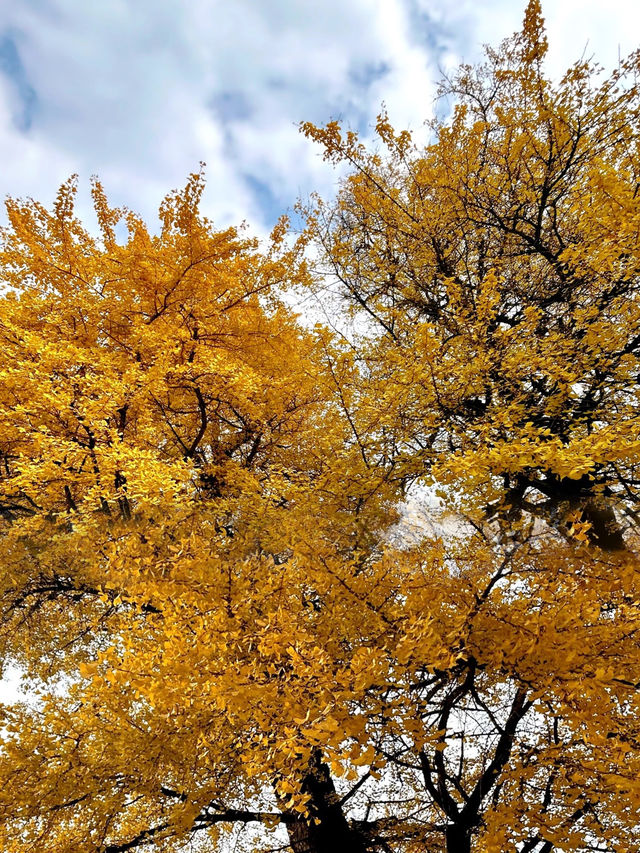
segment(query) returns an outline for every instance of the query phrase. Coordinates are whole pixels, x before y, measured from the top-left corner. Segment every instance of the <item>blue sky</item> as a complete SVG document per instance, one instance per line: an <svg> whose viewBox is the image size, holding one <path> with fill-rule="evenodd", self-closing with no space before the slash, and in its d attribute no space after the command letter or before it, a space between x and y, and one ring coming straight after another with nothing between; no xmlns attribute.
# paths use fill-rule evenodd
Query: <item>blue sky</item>
<svg viewBox="0 0 640 853"><path fill-rule="evenodd" d="M152 220L162 196L205 160L209 180L203 207L220 227L247 220L257 233L264 233L279 214L312 189L330 195L336 175L297 130L298 121L339 118L368 135L383 100L395 125L421 133L423 121L432 114L438 69L477 59L483 42L496 42L518 28L526 0L219 0L3 0L0 13L0 195L32 196L49 204L59 184L75 171L81 179L80 213L87 211L89 175L98 173L112 202L126 204ZM640 42L640 3L635 0L542 0L551 44L550 70L555 74L586 49L609 66Z"/></svg>

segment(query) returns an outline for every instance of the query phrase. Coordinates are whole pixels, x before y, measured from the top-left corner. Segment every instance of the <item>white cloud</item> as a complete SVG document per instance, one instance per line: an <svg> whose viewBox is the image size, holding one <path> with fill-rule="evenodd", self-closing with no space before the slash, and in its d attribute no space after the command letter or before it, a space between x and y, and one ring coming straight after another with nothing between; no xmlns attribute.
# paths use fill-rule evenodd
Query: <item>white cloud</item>
<svg viewBox="0 0 640 853"><path fill-rule="evenodd" d="M588 57L594 54L600 63L611 69L617 63L619 52L623 57L640 46L640 3L634 0L552 0L541 0L550 45L547 68L552 75L558 76L585 52ZM454 4L446 0L414 0L420 8L429 11L450 36L456 61L473 62L481 56L483 44L495 44L519 29L524 16L525 0L459 0Z"/></svg>
<svg viewBox="0 0 640 853"><path fill-rule="evenodd" d="M23 0L1 6L0 18L0 122L1 192L51 200L60 182L77 170L85 188L81 208L88 206L86 188L90 174L99 173L114 203L126 203L151 219L164 192L181 184L201 159L207 162L206 212L221 226L247 219L261 231L298 196L314 188L329 194L335 177L312 144L300 137L296 125L300 120L324 121L339 117L366 134L384 99L394 124L418 130L432 111L437 67L478 58L480 43L497 41L519 27L525 1L496 0L337 0L313 3L298 0L238 0L224 4L208 0L95 0ZM554 72L581 53L586 43L610 65L617 57L619 41L623 52L631 49L640 14L633 0L610 0L605 8L598 0L554 0L546 4Z"/></svg>

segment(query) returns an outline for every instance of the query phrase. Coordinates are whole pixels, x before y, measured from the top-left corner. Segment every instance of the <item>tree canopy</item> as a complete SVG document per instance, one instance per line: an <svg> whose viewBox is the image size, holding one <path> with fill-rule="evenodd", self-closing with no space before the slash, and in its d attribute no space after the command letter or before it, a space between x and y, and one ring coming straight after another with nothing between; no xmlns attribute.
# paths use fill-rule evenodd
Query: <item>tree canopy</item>
<svg viewBox="0 0 640 853"><path fill-rule="evenodd" d="M556 83L544 76L546 38L538 0L529 0L522 31L441 85L452 109L422 148L379 116L375 151L335 123L301 129L350 169L334 200L313 199L305 208L306 230L296 241L281 220L264 246L235 229L219 232L198 210L205 179L200 171L162 203L157 235L129 210L110 208L100 182L92 183L98 233L90 232L74 215L75 180L63 185L51 212L37 202L9 200L0 253L0 652L4 666L17 665L29 690L24 702L3 705L0 762L0 846L8 853L123 853L138 850L291 850L295 853L550 853L556 851L629 853L640 832L640 595L638 523L640 472L640 51L607 76L590 60L580 60ZM441 524L411 539L403 534L401 502L419 488L428 489ZM289 306L291 291L316 296L339 327L303 324Z"/></svg>

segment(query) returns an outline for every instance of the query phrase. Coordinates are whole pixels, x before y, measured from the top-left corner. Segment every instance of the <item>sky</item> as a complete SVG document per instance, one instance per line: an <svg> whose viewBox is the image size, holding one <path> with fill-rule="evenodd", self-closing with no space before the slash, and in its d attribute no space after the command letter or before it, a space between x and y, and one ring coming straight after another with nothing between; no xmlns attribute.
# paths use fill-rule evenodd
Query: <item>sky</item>
<svg viewBox="0 0 640 853"><path fill-rule="evenodd" d="M87 217L89 177L98 174L112 203L130 206L152 223L162 197L205 161L208 182L202 209L221 228L247 220L255 234L266 234L278 217L313 189L328 197L334 191L336 174L322 159L318 147L301 136L296 125L305 119L321 124L336 118L367 137L384 101L394 126L424 133L424 121L433 115L435 90L440 71L480 58L483 43L496 43L519 28L526 0L159 0L0 0L0 196L30 196L50 205L60 184L73 172L80 176L79 213ZM555 76L586 51L609 68L640 43L640 1L630 0L542 0L550 42L549 72Z"/></svg>

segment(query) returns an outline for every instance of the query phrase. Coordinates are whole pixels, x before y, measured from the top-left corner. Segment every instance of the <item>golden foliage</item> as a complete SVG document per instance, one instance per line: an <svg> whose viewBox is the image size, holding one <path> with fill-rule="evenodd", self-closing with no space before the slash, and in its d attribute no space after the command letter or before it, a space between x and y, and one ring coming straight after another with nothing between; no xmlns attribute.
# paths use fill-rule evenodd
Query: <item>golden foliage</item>
<svg viewBox="0 0 640 853"><path fill-rule="evenodd" d="M8 853L120 853L141 848L221 850L239 826L244 849L267 850L287 841L293 851L504 853L633 849L639 828L640 588L637 556L640 197L638 54L601 83L592 64L580 61L554 86L542 74L546 43L539 4L530 0L522 32L444 85L458 105L421 151L382 114L376 127L384 153L372 153L337 124L302 129L353 170L333 204L315 201L304 237L294 244L282 220L263 249L235 229L217 232L198 210L204 179L199 171L162 203L157 236L131 211L111 209L98 181L92 187L99 232L95 237L74 217L74 180L62 186L52 212L34 202L9 201L0 257L3 291L0 301L0 645L3 663L21 668L28 701L4 706L0 778L0 846ZM306 330L284 304L285 290L327 288L333 274L356 322L351 341L320 326ZM397 506L415 482L434 487L453 514L436 535L404 542ZM315 239L327 271L317 277L303 257L309 239Z"/></svg>

